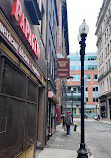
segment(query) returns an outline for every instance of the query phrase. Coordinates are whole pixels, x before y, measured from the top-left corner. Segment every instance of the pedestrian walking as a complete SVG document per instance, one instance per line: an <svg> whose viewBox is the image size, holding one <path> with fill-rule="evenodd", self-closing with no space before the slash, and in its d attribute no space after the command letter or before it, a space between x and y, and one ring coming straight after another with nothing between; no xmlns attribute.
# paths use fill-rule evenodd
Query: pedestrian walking
<svg viewBox="0 0 111 158"><path fill-rule="evenodd" d="M67 112L67 114L65 118L66 129L67 131L67 135L70 135L70 130L71 118L69 114L69 112Z"/></svg>

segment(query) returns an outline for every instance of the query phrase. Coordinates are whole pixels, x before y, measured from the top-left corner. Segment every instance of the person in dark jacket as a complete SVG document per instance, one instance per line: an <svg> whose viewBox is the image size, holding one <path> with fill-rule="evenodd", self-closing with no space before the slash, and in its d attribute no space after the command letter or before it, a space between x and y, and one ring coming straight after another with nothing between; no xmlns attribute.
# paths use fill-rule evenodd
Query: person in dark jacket
<svg viewBox="0 0 111 158"><path fill-rule="evenodd" d="M71 119L68 111L67 114L65 118L65 122L67 131L67 135L70 135L70 129Z"/></svg>

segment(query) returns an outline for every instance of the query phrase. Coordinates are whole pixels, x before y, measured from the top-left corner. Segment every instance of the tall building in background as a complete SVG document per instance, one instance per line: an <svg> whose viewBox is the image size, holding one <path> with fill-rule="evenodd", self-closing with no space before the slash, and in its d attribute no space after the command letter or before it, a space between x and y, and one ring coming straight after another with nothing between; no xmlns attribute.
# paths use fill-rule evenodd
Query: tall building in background
<svg viewBox="0 0 111 158"><path fill-rule="evenodd" d="M67 10L67 5L66 0L57 0L57 5L58 19L59 27L58 25L57 36L57 58L67 58L67 55L69 55L69 44L68 31L68 27ZM59 99L59 104L57 104L56 109L56 120L57 124L59 124L61 120L61 115L63 111L62 112L63 107L65 107L66 106L65 99L64 99L66 96L67 79L65 78L56 78L56 82L57 90L56 88L57 92L56 94L58 101Z"/></svg>
<svg viewBox="0 0 111 158"><path fill-rule="evenodd" d="M96 116L98 112L99 96L98 78L98 66L97 57L97 53L86 53L84 61L85 62L84 71L85 85L84 83L85 94L84 92L85 100L85 115L89 116L87 117L92 117ZM81 76L81 66L80 55L77 51L77 53L71 54L67 57L70 58L70 76L73 78L69 78L67 81L67 99L66 97L67 102L67 106L64 110L65 112L68 111L72 113L72 107L73 109L73 116L76 117L80 117L81 99L81 87L80 89L81 82L80 84Z"/></svg>
<svg viewBox="0 0 111 158"><path fill-rule="evenodd" d="M98 52L98 78L99 86L100 92L99 90L100 106L100 113L102 118L106 118L111 119L111 1L109 0L104 0L101 8L99 13L96 25L97 28L96 29L97 41L96 46L97 44Z"/></svg>

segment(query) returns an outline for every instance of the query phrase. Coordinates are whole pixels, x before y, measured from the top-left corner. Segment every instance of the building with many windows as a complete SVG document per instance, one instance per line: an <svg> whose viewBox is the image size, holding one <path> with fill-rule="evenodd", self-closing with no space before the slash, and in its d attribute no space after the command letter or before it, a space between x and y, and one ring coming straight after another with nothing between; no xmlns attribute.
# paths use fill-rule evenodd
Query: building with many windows
<svg viewBox="0 0 111 158"><path fill-rule="evenodd" d="M68 30L68 26L67 9L67 4L66 0L57 0L57 4L58 18L58 22L59 24L57 32L57 58L66 58L69 53L69 47ZM65 91L67 91L66 86L67 88L67 78L56 78L56 89L57 91L56 96L59 101L59 104L56 105L56 123L59 124L60 124L61 120L61 117L63 106L65 106L65 102L64 97L65 97L67 92Z"/></svg>
<svg viewBox="0 0 111 158"><path fill-rule="evenodd" d="M98 50L98 79L100 91L99 90L100 106L100 111L101 117L111 119L111 1L109 0L104 0L101 8L99 13L96 25L96 33L95 33L97 36L97 43L96 43Z"/></svg>
<svg viewBox="0 0 111 158"><path fill-rule="evenodd" d="M47 111L46 132L46 143L48 140L53 134L56 130L56 104L58 104L59 103L56 97L56 74L55 76L56 65L55 65L57 57L57 32L58 22L57 7L56 0L51 0L49 1L47 0L47 8L46 19L47 23L46 28L46 51L47 69L47 89L48 97L46 111Z"/></svg>
<svg viewBox="0 0 111 158"><path fill-rule="evenodd" d="M99 95L98 78L98 68L97 57L97 53L86 53L85 57L84 76L85 77L84 81L85 81L84 85L85 93L84 92L85 99L84 97L85 103L85 114L89 117L93 117L97 114L97 110L99 102ZM80 56L78 52L77 53L71 54L67 57L70 58L70 76L73 78L69 78L67 81L67 96L66 101L67 99L67 105L66 109L63 110L68 111L72 113L72 108L73 110L73 116L78 117L80 116L81 95L80 81L81 79L81 65Z"/></svg>

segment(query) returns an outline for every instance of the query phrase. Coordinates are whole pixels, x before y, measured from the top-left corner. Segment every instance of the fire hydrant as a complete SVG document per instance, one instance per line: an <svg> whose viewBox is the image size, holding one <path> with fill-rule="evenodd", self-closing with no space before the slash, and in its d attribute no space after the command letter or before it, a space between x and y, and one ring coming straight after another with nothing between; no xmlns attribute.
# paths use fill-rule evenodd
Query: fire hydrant
<svg viewBox="0 0 111 158"><path fill-rule="evenodd" d="M77 125L76 121L74 124L74 131L76 131Z"/></svg>

